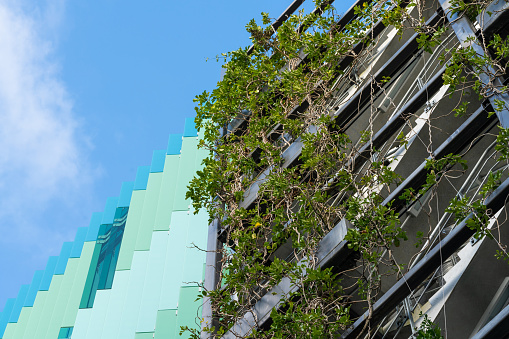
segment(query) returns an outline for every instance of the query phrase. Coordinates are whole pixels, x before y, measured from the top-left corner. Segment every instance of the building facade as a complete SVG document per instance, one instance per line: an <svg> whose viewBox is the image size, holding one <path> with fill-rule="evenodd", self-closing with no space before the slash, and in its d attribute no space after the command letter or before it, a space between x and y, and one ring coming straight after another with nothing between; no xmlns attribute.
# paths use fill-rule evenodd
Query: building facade
<svg viewBox="0 0 509 339"><path fill-rule="evenodd" d="M218 142L252 165L227 173L231 181L221 183L232 198L221 191L227 213L213 207L219 216L211 226L205 283L208 290L222 290L204 303L202 338L248 338L253 334L264 339L279 330L290 338L312 337L300 315L294 319L288 312L306 309L309 320L318 314L305 305L305 279L294 274L271 279L269 268L284 261L296 270L327 268L336 274L343 293L336 296L352 323L331 333L320 332L323 337L358 338L414 338L429 329L429 320L436 324L447 338L506 338L509 334L509 267L504 259L509 242L507 204L509 196L508 159L504 152L508 145L509 107L507 66L508 54L497 52L494 40L507 41L509 10L506 1L487 2L473 14L457 10L450 1L382 2L359 0L336 21L335 34L339 34L358 18L363 8L389 12L406 14L402 25L413 29L401 30L387 20L378 19L363 33L370 40L352 44L348 52L335 59L334 77L317 83L308 96L287 111L277 112L283 122L266 123L269 128L260 128L263 122L271 119L271 100L265 101L262 110L253 106L235 115ZM301 171L306 141L321 129L307 123L311 118L312 97L324 83L328 85L321 113L333 119L328 131L344 133L350 141L327 180L319 183L321 172L312 168ZM294 186L315 188L308 196L322 198L327 202L316 205L333 216L322 222L324 236L312 238L310 229L292 234L319 240L317 247L301 255L306 248L289 238L272 245L275 237L297 224L305 208L303 195L289 190L270 201L281 173L300 179ZM357 214L348 214L348 203L372 198L377 202L371 210L393 212L405 239L395 238L379 248L379 262L375 263L361 250L363 235L377 229L371 219L370 230L359 228L365 212L359 207ZM303 76L327 63L310 65L314 58L303 52L288 63L279 74L301 68ZM274 91L273 97L282 102L285 76L279 75L271 82L262 82L252 92ZM396 184L372 185L378 178L375 170L384 166L402 180ZM320 314L322 321L316 328L323 329L340 320L332 309ZM245 261L255 255L258 273L241 264L231 268L246 247ZM274 32L303 1L294 1L283 15L271 25ZM307 129L298 137L291 136L289 119L299 119ZM341 176L350 178L358 187L334 190ZM252 124L262 140L246 152L252 140ZM320 291L310 296L317 306L325 308L319 297L327 294ZM374 297L366 302L366 284L373 284ZM477 201L476 207L465 208L459 213L461 203ZM462 79L462 88L452 88L451 78ZM238 69L233 69L230 82L240 79ZM395 267L392 273L382 267L384 260ZM427 45L438 30L439 42ZM276 50L268 39L260 42L257 48L265 44ZM246 281L242 284L224 285L225 279L233 282ZM236 200L238 187L242 187L242 199ZM289 206L284 213L278 213L279 206ZM501 66L495 71L492 60L497 60ZM214 100L219 103L222 94L219 90ZM251 238L259 243L255 246L247 245ZM326 45L319 51L325 55L329 52ZM450 64L456 65L455 74L451 73ZM473 225L482 220L482 230ZM329 216L317 214L316 221ZM326 229L327 222L334 223L332 229ZM259 30L260 40L267 31ZM489 61L476 67L479 60ZM205 110L212 103L204 101ZM359 20L369 21L369 15Z"/></svg>
<svg viewBox="0 0 509 339"><path fill-rule="evenodd" d="M199 327L195 321L200 315L200 302L196 300L201 291L200 285L203 279L205 255L201 249L206 248L206 240L208 216L203 211L195 215L189 201L185 199L186 187L201 163L205 152L197 149L199 138L192 119L186 119L184 134L170 135L167 150L154 151L151 165L138 168L135 181L123 183L118 197L108 199L103 212L93 214L89 227L79 227L74 241L64 243L59 256L50 257L45 270L35 272L32 283L21 287L17 298L8 300L0 316L0 338L6 339L81 338L175 338L179 336L180 326Z"/></svg>
<svg viewBox="0 0 509 339"><path fill-rule="evenodd" d="M281 320L296 305L304 305L300 293L307 270L300 276L266 277L273 263L295 263L310 270L328 269L341 284L338 306L350 322L327 336L346 338L413 338L426 329L427 319L435 323L448 338L503 338L509 335L509 269L506 250L509 243L507 208L509 190L507 145L509 122L506 67L508 59L504 43L483 43L498 38L507 42L509 10L506 1L494 1L475 16L453 12L449 1L386 2L359 0L337 19L337 33L359 18L362 8L403 13L409 29L403 31L386 20L379 19L361 33L371 41L360 40L336 60L327 89L319 113L331 117L326 131L347 136L333 172L321 183L318 170L301 170L306 146L302 137L293 137L283 123L256 130L262 140L258 148L239 143L253 136L248 132L256 117L253 110L242 109L218 137L225 147L237 143L246 163L253 159L252 172L238 174L238 168L224 168L225 186L238 179L241 194L224 203L222 209L234 216L236 210L246 211L247 217L226 227L225 216L207 225L208 217L204 211L194 215L191 201L185 199L186 187L208 153L197 149L199 137L193 123L187 119L184 135L171 135L167 151L155 151L151 166L141 167L133 183L123 183L119 197L108 199L104 212L94 214L89 227L78 229L75 242L65 243L60 256L50 258L46 270L35 273L32 284L21 287L18 298L9 300L0 316L0 338L137 338L177 338L181 327L202 328L201 338L229 338L268 337L277 316L279 326L295 329L286 337L300 338L325 334L303 332L307 324ZM299 173L294 182L312 187L317 206L327 212L325 226L311 242L317 246L305 253L291 237L280 238L301 216L302 200L291 201L300 195L289 191L271 206L265 201L276 173ZM393 264L385 272L383 264L370 262L352 239L376 229L376 221L361 229L360 222L366 220L363 209L349 215L348 203L373 197L374 207L398 219L391 232L406 235L392 238L377 249L380 261ZM321 131L307 120L315 104L307 97L285 113L285 121L301 119L307 137ZM455 52L470 49L482 60L498 59L500 72L487 65L477 69L467 62L450 74ZM241 250L243 232L248 232L250 267L232 266L234 255ZM305 76L310 59L303 51L280 71L302 69ZM216 295L229 301L220 308L208 299L197 301L203 283L206 291L221 291ZM248 284L232 287L225 283L227 275L242 275L243 270L253 275ZM275 31L299 7L303 0L295 0L272 26ZM394 173L398 182L378 184L380 173ZM375 297L365 300L366 290L358 281L374 284ZM289 208L274 218L270 208L284 201ZM342 174L357 188L337 189ZM453 92L451 78L463 78L462 88ZM337 315L333 308L321 314L327 322ZM263 149L273 149L278 159L272 162ZM478 86L489 90L480 95L471 88ZM276 226L280 230L278 243L273 246ZM438 32L437 44L425 44ZM258 93L272 90L263 82ZM326 291L318 291L317 306ZM234 316L219 311L234 309ZM482 229L475 229L476 221L482 221ZM461 208L474 200L478 205ZM260 273L256 276L251 269L256 266Z"/></svg>

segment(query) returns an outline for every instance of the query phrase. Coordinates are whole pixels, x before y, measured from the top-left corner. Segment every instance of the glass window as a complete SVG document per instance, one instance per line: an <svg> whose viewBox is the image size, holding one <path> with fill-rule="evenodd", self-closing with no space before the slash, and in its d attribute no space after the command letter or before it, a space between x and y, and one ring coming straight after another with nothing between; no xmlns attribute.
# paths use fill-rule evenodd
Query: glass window
<svg viewBox="0 0 509 339"><path fill-rule="evenodd" d="M84 291L80 305L80 308L92 308L97 290L106 289L110 289L112 285L122 239L128 212L128 207L116 208L115 216L113 224L104 224L100 226L99 233L94 251L90 268L85 285Z"/></svg>
<svg viewBox="0 0 509 339"><path fill-rule="evenodd" d="M73 327L62 327L60 330L59 334L58 339L70 339L73 331Z"/></svg>

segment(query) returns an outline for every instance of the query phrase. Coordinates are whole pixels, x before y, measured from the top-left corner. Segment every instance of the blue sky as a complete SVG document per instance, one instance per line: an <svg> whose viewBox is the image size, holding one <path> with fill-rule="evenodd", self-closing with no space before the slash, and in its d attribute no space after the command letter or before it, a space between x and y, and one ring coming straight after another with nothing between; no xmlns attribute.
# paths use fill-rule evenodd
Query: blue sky
<svg viewBox="0 0 509 339"><path fill-rule="evenodd" d="M229 1L91 0L0 0L0 189L0 311L8 298L15 297L21 284L29 284L35 270L44 268L49 255L58 255L63 241L73 241L77 227L88 225L92 212L102 211L107 197L118 195L122 181L133 181L138 166L149 165L153 150L165 149L169 133L182 133L185 118L194 116L193 97L214 87L220 76L220 65L214 61L217 54L251 44L244 25L252 18L259 20L262 10L277 18L289 4L290 0Z"/></svg>

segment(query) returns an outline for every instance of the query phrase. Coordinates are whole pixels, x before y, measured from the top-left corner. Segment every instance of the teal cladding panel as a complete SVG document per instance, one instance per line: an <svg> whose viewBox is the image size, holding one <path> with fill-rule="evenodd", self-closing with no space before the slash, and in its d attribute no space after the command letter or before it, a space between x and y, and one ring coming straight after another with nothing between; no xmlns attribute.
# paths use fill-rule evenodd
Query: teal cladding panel
<svg viewBox="0 0 509 339"><path fill-rule="evenodd" d="M94 310L95 309L80 309L76 318L76 321L74 325L74 329L72 339L92 339L92 338L91 337L87 337L87 330L91 327L90 320L91 317ZM93 338L93 339L97 339L98 338Z"/></svg>
<svg viewBox="0 0 509 339"><path fill-rule="evenodd" d="M32 310L33 312L33 307L23 307L21 312L17 323L12 323L7 325L6 331L3 338L7 339L11 338L18 339L23 338L23 333L27 326ZM10 328L8 327L13 326Z"/></svg>
<svg viewBox="0 0 509 339"><path fill-rule="evenodd" d="M40 286L44 272L43 270L39 270L37 271L36 271L33 278L23 306L28 307L32 307L35 301L36 296Z"/></svg>
<svg viewBox="0 0 509 339"><path fill-rule="evenodd" d="M163 177L163 173L151 173L149 177L145 196L143 204L142 214L135 246L135 250L141 251L150 249L150 244L152 237L152 233L157 210L157 204L161 187L161 182Z"/></svg>
<svg viewBox="0 0 509 339"><path fill-rule="evenodd" d="M44 338L55 338L57 337L61 327L67 327L69 326L64 326L63 321L69 301L73 299L73 295L71 295L78 271L78 268L81 260L78 258L68 259L66 271L64 275L55 276L58 281L58 287L52 285L50 289L51 306L50 309L45 316L45 322L48 324L43 328L46 328L46 332L40 332L37 334ZM74 307L78 309L78 299L74 297ZM84 279L84 275L80 275L79 278Z"/></svg>
<svg viewBox="0 0 509 339"><path fill-rule="evenodd" d="M180 161L180 165L175 193L174 207L173 210L181 211L190 209L190 200L185 199L187 187L194 176L196 171L196 157L198 140L194 137L188 137L183 139L182 149L182 153Z"/></svg>
<svg viewBox="0 0 509 339"><path fill-rule="evenodd" d="M129 207L131 199L133 188L134 190L134 182L123 182L122 185L120 193L117 207Z"/></svg>
<svg viewBox="0 0 509 339"><path fill-rule="evenodd" d="M106 316L101 338L113 339L117 337L121 324L122 312L126 300L129 296L127 294L131 272L131 270L116 271L112 288L109 292L111 293L108 312L106 312Z"/></svg>
<svg viewBox="0 0 509 339"><path fill-rule="evenodd" d="M54 256L50 256L48 260L46 268L43 275L39 289L39 291L45 291L49 290L49 289L53 276L58 259L58 257Z"/></svg>
<svg viewBox="0 0 509 339"><path fill-rule="evenodd" d="M54 274L57 275L61 275L65 273L65 271L67 264L68 260L70 256L73 245L73 242L64 242L56 265Z"/></svg>
<svg viewBox="0 0 509 339"><path fill-rule="evenodd" d="M50 328L51 317L56 310L57 300L60 293L65 293L65 289L61 288L64 277L63 275L55 275L52 280L51 285L49 289L46 294L46 301L40 315L37 327L35 332L37 335L37 337L45 338L47 332ZM58 329L53 337L53 338L57 337Z"/></svg>
<svg viewBox="0 0 509 339"><path fill-rule="evenodd" d="M137 171L136 177L133 190L144 190L146 189L150 171L150 166L140 166Z"/></svg>
<svg viewBox="0 0 509 339"><path fill-rule="evenodd" d="M177 155L181 153L183 135L181 134L171 134L169 137L167 152L168 155Z"/></svg>
<svg viewBox="0 0 509 339"><path fill-rule="evenodd" d="M201 300L196 300L200 291L199 287L195 286L183 287L180 290L179 301L179 305L177 317L177 323L176 330L174 338L178 338L181 326L187 326L191 328L199 328L199 318L201 315Z"/></svg>
<svg viewBox="0 0 509 339"><path fill-rule="evenodd" d="M162 283L165 287L162 291L158 309L176 309L178 304L179 289L182 282L184 263L182 256L185 252L188 245L187 240L187 236L189 220L189 215L187 211L179 211L177 212L173 212L170 228L170 236L166 254L163 279Z"/></svg>
<svg viewBox="0 0 509 339"><path fill-rule="evenodd" d="M164 168L166 154L166 150L158 150L153 152L153 154L150 171L152 173L163 172Z"/></svg>
<svg viewBox="0 0 509 339"><path fill-rule="evenodd" d="M195 215L192 210L190 214L188 230L187 246L185 254L185 261L183 275L183 282L200 282L202 279L202 270L200 269L206 261L206 252L204 251L207 247L207 237L203 235L208 233L208 215L204 210Z"/></svg>
<svg viewBox="0 0 509 339"><path fill-rule="evenodd" d="M70 258L79 258L81 255L82 250L86 236L88 231L88 227L79 227L76 233L75 240L74 240L70 255Z"/></svg>
<svg viewBox="0 0 509 339"><path fill-rule="evenodd" d="M146 192L145 190L133 191L132 199L127 218L123 237L117 264L116 271L121 270L130 269L134 250L138 233L140 222L142 216L143 204Z"/></svg>
<svg viewBox="0 0 509 339"><path fill-rule="evenodd" d="M156 326L154 339L164 339L175 338L174 335L176 331L177 321L177 309L172 309L170 310L158 310L157 315Z"/></svg>
<svg viewBox="0 0 509 339"><path fill-rule="evenodd" d="M62 327L59 332L58 337L58 339L66 339L70 338L70 337L72 333L72 327Z"/></svg>
<svg viewBox="0 0 509 339"><path fill-rule="evenodd" d="M127 338L133 338L136 328L141 302L143 286L146 276L147 264L149 256L149 251L135 251L132 261L131 274L129 281L128 289L127 293L128 297L122 310L121 326L120 326L118 334L118 339Z"/></svg>
<svg viewBox="0 0 509 339"><path fill-rule="evenodd" d="M85 285L93 256L96 243L94 242L88 242L84 244L80 258L70 259L70 262L74 261L78 261L75 274L75 278L71 287L70 288L69 296L65 308L64 315L62 316L61 323L62 327L69 327L74 325L84 290Z"/></svg>
<svg viewBox="0 0 509 339"><path fill-rule="evenodd" d="M9 320L10 323L15 323L17 322L27 295L30 285L22 285L19 291L15 302L10 315Z"/></svg>
<svg viewBox="0 0 509 339"><path fill-rule="evenodd" d="M92 217L89 226L87 235L85 239L86 243L88 241L96 241L97 239L99 229L101 224L102 216L102 212L96 212L92 214Z"/></svg>
<svg viewBox="0 0 509 339"><path fill-rule="evenodd" d="M144 283L137 328L135 329L139 332L148 332L153 331L156 325L157 310L161 293L163 276L164 272L163 268L165 265L165 258L169 240L169 236L167 231L152 232L152 239L147 266L146 278Z"/></svg>
<svg viewBox="0 0 509 339"><path fill-rule="evenodd" d="M31 309L29 321L23 333L22 339L32 339L37 338L39 332L37 332L38 327L39 323L44 316L44 313L48 295L48 291L39 291L35 300L34 305ZM16 339L20 339L22 337L17 335Z"/></svg>
<svg viewBox="0 0 509 339"><path fill-rule="evenodd" d="M113 222L115 215L116 210L118 203L118 197L108 197L107 200L105 208L102 217L101 223L102 225L107 224L113 224Z"/></svg>
<svg viewBox="0 0 509 339"><path fill-rule="evenodd" d="M94 244L93 248L93 252L90 260L90 264L88 268L88 272L85 281L79 308L82 309L88 308L89 301L94 298L93 294L93 288L92 286L94 281L95 271L98 261L100 253L101 245L97 243L92 243Z"/></svg>
<svg viewBox="0 0 509 339"><path fill-rule="evenodd" d="M154 223L154 231L168 231L170 226L171 218L175 196L175 188L177 184L177 178L179 169L180 159L180 155L166 155L165 170L163 174L160 191L156 217Z"/></svg>
<svg viewBox="0 0 509 339"><path fill-rule="evenodd" d="M198 134L194 121L194 118L186 118L185 120L184 137L196 137Z"/></svg>
<svg viewBox="0 0 509 339"><path fill-rule="evenodd" d="M17 299L11 298L7 300L7 301L2 312L2 316L0 318L0 338L2 338L9 320L11 314L15 303Z"/></svg>
<svg viewBox="0 0 509 339"><path fill-rule="evenodd" d="M109 309L109 304L111 293L111 289L105 290L98 290L95 297L93 311L91 315L87 330L87 338L92 338L96 339L103 338L102 335L104 327L110 324L105 324L105 320Z"/></svg>

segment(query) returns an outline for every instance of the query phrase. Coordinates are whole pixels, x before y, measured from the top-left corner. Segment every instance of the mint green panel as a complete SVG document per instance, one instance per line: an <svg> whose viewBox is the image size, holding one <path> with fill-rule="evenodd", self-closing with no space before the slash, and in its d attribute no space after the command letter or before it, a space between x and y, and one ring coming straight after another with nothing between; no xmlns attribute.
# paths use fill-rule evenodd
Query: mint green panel
<svg viewBox="0 0 509 339"><path fill-rule="evenodd" d="M89 337L87 337L87 331L90 325L90 319L94 311L93 307L89 309L80 309L78 312L76 319L75 325L73 330L72 339L89 339Z"/></svg>
<svg viewBox="0 0 509 339"><path fill-rule="evenodd" d="M152 237L152 231L153 231L156 213L163 174L161 171L157 173L150 173L145 196L139 230L136 242L135 250L149 250Z"/></svg>
<svg viewBox="0 0 509 339"><path fill-rule="evenodd" d="M177 308L179 289L182 283L184 263L182 258L188 244L187 241L187 237L189 221L189 215L187 211L180 211L172 213L172 219L170 227L170 235L169 242L166 254L163 279L162 283L164 287L162 291L158 309L173 309Z"/></svg>
<svg viewBox="0 0 509 339"><path fill-rule="evenodd" d="M88 309L77 309L76 305L79 301L75 294L83 293L85 276L88 274L88 267L90 263L93 252L93 243L86 243L83 251L82 258L87 259L80 263L77 270L75 283L73 284L71 296L69 300L62 324L62 327L69 327L74 326L72 337L74 339L81 338L87 339L87 332L89 329L91 319L94 313L104 304L102 296L98 293L94 302L94 308ZM114 284L118 276L116 274L115 277ZM86 264L88 260L88 266Z"/></svg>
<svg viewBox="0 0 509 339"><path fill-rule="evenodd" d="M102 334L102 338L116 338L120 327L121 326L122 310L124 306L126 298L128 297L127 293L131 271L130 269L116 272L112 288L110 291L111 294L110 299L108 312L107 312Z"/></svg>
<svg viewBox="0 0 509 339"><path fill-rule="evenodd" d="M127 293L128 298L126 300L121 310L122 314L121 322L117 338L120 339L133 339L136 331L136 326L138 321L139 309L141 304L142 292L145 279L151 279L146 276L147 266L149 255L149 251L136 251L133 256L131 272Z"/></svg>
<svg viewBox="0 0 509 339"><path fill-rule="evenodd" d="M24 334L22 338L26 339L30 339L37 338L37 327L43 311L45 302L48 295L49 291L38 291L31 314Z"/></svg>
<svg viewBox="0 0 509 339"><path fill-rule="evenodd" d="M100 253L101 244L94 242L93 252L90 261L86 278L85 277L84 288L82 292L82 295L79 308L88 308L89 300L90 300L92 291L93 291L92 286L94 279L95 273L95 269L97 265Z"/></svg>
<svg viewBox="0 0 509 339"><path fill-rule="evenodd" d="M65 313L67 304L71 296L72 288L73 284L76 279L76 275L79 263L79 258L72 258L68 260L66 269L64 274L62 280L60 287L60 291L55 301L53 313L50 320L48 325L48 329L46 333L46 338L53 338L57 337L60 330ZM78 307L77 302L74 307ZM40 336L44 333L40 332Z"/></svg>
<svg viewBox="0 0 509 339"><path fill-rule="evenodd" d="M166 253L170 236L167 231L152 232L152 240L147 267L146 278L144 284L137 327L136 332L148 332L153 331L156 325L156 317L161 293L165 262Z"/></svg>
<svg viewBox="0 0 509 339"><path fill-rule="evenodd" d="M175 195L175 190L180 162L180 155L167 155L166 158L158 204L157 205L157 212L154 225L154 230L168 231L171 220L171 212L172 214Z"/></svg>
<svg viewBox="0 0 509 339"><path fill-rule="evenodd" d="M98 290L95 297L94 304L88 325L87 332L87 338L93 338L97 339L102 338L103 328L105 325L105 318L108 313L109 309L108 309L111 292L111 289L107 289L103 290ZM75 335L73 331L73 339L74 339Z"/></svg>
<svg viewBox="0 0 509 339"><path fill-rule="evenodd" d="M71 288L67 302L67 305L64 307L65 311L62 320L62 327L70 327L74 326L85 284L93 253L95 246L95 242L86 242L83 247L80 258L76 258L78 262L74 281Z"/></svg>
<svg viewBox="0 0 509 339"><path fill-rule="evenodd" d="M48 330L51 317L55 309L58 294L62 292L61 286L63 281L63 275L54 275L47 295L45 303L40 316L36 332L38 338L39 337L45 334ZM58 331L56 336L54 337L58 337Z"/></svg>
<svg viewBox="0 0 509 339"><path fill-rule="evenodd" d="M130 269L137 237L143 209L143 203L146 192L145 190L139 190L137 191L133 191L125 228L117 264L116 271Z"/></svg>
<svg viewBox="0 0 509 339"><path fill-rule="evenodd" d="M194 176L196 171L196 154L198 141L196 137L188 137L183 140L179 172L175 192L174 211L187 211L191 202L185 199L185 197L189 183Z"/></svg>
<svg viewBox="0 0 509 339"><path fill-rule="evenodd" d="M23 338L24 333L30 319L30 316L33 309L33 307L23 307L22 311L21 311L18 323L11 325L15 325L14 327L14 331L12 335L13 336L8 336L4 335L3 339L12 338L14 339L19 338ZM10 328L8 324L7 329ZM4 334L7 334L7 330L6 333Z"/></svg>
<svg viewBox="0 0 509 339"><path fill-rule="evenodd" d="M134 338L137 339L153 339L154 337L154 332L145 332L143 333L136 333Z"/></svg>
<svg viewBox="0 0 509 339"><path fill-rule="evenodd" d="M195 216L192 211L190 213L188 235L187 242L187 246L185 254L185 262L184 267L183 282L200 282L202 279L202 268L205 261L207 244L208 224L207 226L208 218L208 214L204 211L202 211Z"/></svg>
<svg viewBox="0 0 509 339"><path fill-rule="evenodd" d="M8 323L5 329L3 336L0 337L0 338L5 339L15 339L14 334L16 330L17 327L19 327L18 323Z"/></svg>
<svg viewBox="0 0 509 339"><path fill-rule="evenodd" d="M200 323L201 311L200 304L201 306L201 300L196 300L200 291L198 287L183 287L180 289L179 304L177 318L176 334L174 338L178 338L178 335L182 326L187 326L191 328L198 328Z"/></svg>
<svg viewBox="0 0 509 339"><path fill-rule="evenodd" d="M174 336L176 330L177 316L177 312L174 308L170 310L159 310L157 313L157 317L155 333L154 339L168 339L179 338Z"/></svg>

